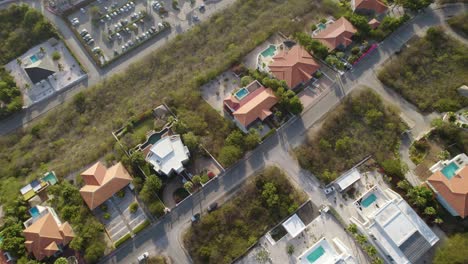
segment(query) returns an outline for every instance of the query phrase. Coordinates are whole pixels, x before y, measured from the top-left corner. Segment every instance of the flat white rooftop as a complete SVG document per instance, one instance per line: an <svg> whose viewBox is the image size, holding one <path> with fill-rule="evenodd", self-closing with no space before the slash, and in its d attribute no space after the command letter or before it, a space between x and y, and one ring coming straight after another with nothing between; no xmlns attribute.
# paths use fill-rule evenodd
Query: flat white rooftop
<svg viewBox="0 0 468 264"><path fill-rule="evenodd" d="M183 163L189 159L189 152L186 146L184 146L181 139L179 135L174 135L165 137L156 142L151 148L149 153L147 154L146 159L154 168L157 172L161 172L167 175L171 174L172 170L179 174L184 168Z"/></svg>
<svg viewBox="0 0 468 264"><path fill-rule="evenodd" d="M286 230L293 238L300 234L306 227L302 220L301 220L297 214L295 214L292 216L283 223L282 225Z"/></svg>
<svg viewBox="0 0 468 264"><path fill-rule="evenodd" d="M334 183L338 186L339 190L340 191L344 190L350 186L361 178L361 175L359 171L355 168L354 168L350 170L341 175L338 179L336 179Z"/></svg>

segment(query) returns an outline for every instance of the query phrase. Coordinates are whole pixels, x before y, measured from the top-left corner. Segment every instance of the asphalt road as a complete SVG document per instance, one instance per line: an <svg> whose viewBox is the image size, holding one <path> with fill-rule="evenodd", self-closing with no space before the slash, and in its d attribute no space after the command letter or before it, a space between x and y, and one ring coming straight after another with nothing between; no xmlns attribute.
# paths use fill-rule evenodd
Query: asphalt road
<svg viewBox="0 0 468 264"><path fill-rule="evenodd" d="M162 36L158 36L148 41L138 48L124 55L119 59L108 66L102 69L96 66L89 55L62 18L53 14L45 9L41 1L33 0L16 0L0 3L0 9L6 7L12 3L25 3L41 11L47 19L53 23L58 29L69 47L84 67L88 73L88 79L80 84L70 88L65 91L61 91L50 97L10 117L0 121L0 135L4 135L18 128L27 126L33 120L60 105L71 98L80 91L96 84L102 80L109 77L114 74L121 73L133 63L141 60L179 34L186 31L191 28L194 24L189 18L195 12L201 21L207 20L210 16L224 9L237 0L206 0L206 11L202 13L192 10L189 6L188 1L179 1L184 4L180 12L175 12L171 11L169 16L165 20L171 23L172 27L171 31ZM204 2L201 0L197 0L197 6Z"/></svg>
<svg viewBox="0 0 468 264"><path fill-rule="evenodd" d="M240 185L246 181L249 176L268 165L276 165L286 171L293 181L307 192L316 205L329 203L320 188L320 184L317 179L301 169L290 153L292 149L303 141L306 130L320 121L322 117L336 106L344 96L352 90L365 85L372 87L376 84L375 69L385 62L415 34L420 35L430 26L439 25L443 22L442 18L466 10L466 5L450 5L443 9L428 10L422 13L392 34L380 45L378 50L371 54L357 65L352 72L347 72L341 79L344 86L336 85L313 106L307 109L300 117L293 120L278 130L276 134L267 139L263 143L244 158L206 186L199 192L189 197L185 200L161 221L154 224L107 256L102 259L100 263L136 263L137 256L148 250L151 254L164 254L170 256L174 263L191 263L190 257L186 253L182 246L182 235L190 224L190 217L194 214L205 210L210 203L216 200L226 200L238 190ZM376 91L391 102L403 107L402 112L413 123L412 134L422 133L427 126L430 118L415 113L411 107L400 97L396 97L389 91L377 84ZM340 208L335 208L347 216Z"/></svg>

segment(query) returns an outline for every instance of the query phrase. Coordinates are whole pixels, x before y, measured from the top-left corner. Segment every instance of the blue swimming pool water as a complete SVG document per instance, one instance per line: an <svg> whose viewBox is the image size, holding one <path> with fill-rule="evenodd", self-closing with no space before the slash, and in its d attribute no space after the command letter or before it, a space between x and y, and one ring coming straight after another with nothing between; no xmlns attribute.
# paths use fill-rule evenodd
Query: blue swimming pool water
<svg viewBox="0 0 468 264"><path fill-rule="evenodd" d="M235 93L235 97L239 100L243 99L243 98L249 94L249 91L245 88L241 88L240 90Z"/></svg>
<svg viewBox="0 0 468 264"><path fill-rule="evenodd" d="M326 26L324 23L320 23L317 25L318 29L323 30L327 27Z"/></svg>
<svg viewBox="0 0 468 264"><path fill-rule="evenodd" d="M50 185L55 185L57 183L57 179L55 175L54 176L53 172L48 172L47 175L42 178L43 181L47 181Z"/></svg>
<svg viewBox="0 0 468 264"><path fill-rule="evenodd" d="M35 218L39 216L40 216L40 215L39 211L37 207L34 207L30 209L29 212L32 217Z"/></svg>
<svg viewBox="0 0 468 264"><path fill-rule="evenodd" d="M459 168L458 165L453 162L452 162L449 164L441 170L445 177L450 180L456 173L456 172Z"/></svg>
<svg viewBox="0 0 468 264"><path fill-rule="evenodd" d="M267 49L262 52L261 55L264 57L271 57L275 54L276 50L276 49L275 45L270 45Z"/></svg>
<svg viewBox="0 0 468 264"><path fill-rule="evenodd" d="M32 55L31 57L30 55L30 59L32 63L34 63L38 61L39 60L37 56L36 55Z"/></svg>
<svg viewBox="0 0 468 264"><path fill-rule="evenodd" d="M366 198L362 200L361 204L362 206L367 208L368 207L374 202L375 202L376 198L377 198L375 194L373 193Z"/></svg>
<svg viewBox="0 0 468 264"><path fill-rule="evenodd" d="M313 263L322 256L325 252L325 251L322 246L320 246L312 252L306 257L309 262L309 263Z"/></svg>

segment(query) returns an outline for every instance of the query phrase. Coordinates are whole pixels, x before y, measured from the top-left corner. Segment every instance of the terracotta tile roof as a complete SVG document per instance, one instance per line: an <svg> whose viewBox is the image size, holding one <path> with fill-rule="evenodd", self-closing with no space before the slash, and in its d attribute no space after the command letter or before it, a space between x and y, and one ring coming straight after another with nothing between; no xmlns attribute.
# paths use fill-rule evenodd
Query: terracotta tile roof
<svg viewBox="0 0 468 264"><path fill-rule="evenodd" d="M437 191L451 206L460 216L464 218L468 215L468 166L464 166L460 171L449 180L443 175L441 171L438 171L428 178L428 181Z"/></svg>
<svg viewBox="0 0 468 264"><path fill-rule="evenodd" d="M91 210L93 210L107 200L117 192L129 184L132 180L132 178L120 162L107 169L105 167L101 162L98 162L82 174L82 175L86 185L80 189L80 193L83 199Z"/></svg>
<svg viewBox="0 0 468 264"><path fill-rule="evenodd" d="M330 24L323 30L313 37L319 41L330 49L333 50L339 46L342 45L346 47L352 43L351 37L358 31L353 26L346 18L342 17L334 22L335 23Z"/></svg>
<svg viewBox="0 0 468 264"><path fill-rule="evenodd" d="M381 13L384 13L388 8L386 5L386 4L379 0L355 0L351 2L354 3L353 10L357 10L362 9L375 11L374 12L379 14Z"/></svg>
<svg viewBox="0 0 468 264"><path fill-rule="evenodd" d="M318 70L320 66L318 64L308 52L300 45L297 45L289 50L284 49L277 55L273 58L273 62L268 66L270 70L278 79L286 81L287 85L291 88L295 87L302 82L307 81L312 78L312 74Z"/></svg>
<svg viewBox="0 0 468 264"><path fill-rule="evenodd" d="M73 239L74 235L70 225L66 222L59 226L53 215L49 212L43 216L22 232L26 239L25 246L28 252L33 254L37 260L41 260L52 255L59 250L58 245L66 245ZM62 232L63 228L67 230L66 232Z"/></svg>
<svg viewBox="0 0 468 264"><path fill-rule="evenodd" d="M380 23L377 19L373 18L373 19L368 22L368 23L372 29L373 29L377 28L380 24Z"/></svg>

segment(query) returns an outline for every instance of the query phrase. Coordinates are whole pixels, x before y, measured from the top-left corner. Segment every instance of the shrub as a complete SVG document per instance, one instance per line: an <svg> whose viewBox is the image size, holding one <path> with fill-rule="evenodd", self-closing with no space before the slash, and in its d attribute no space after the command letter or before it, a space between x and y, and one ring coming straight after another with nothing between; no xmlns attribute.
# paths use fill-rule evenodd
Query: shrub
<svg viewBox="0 0 468 264"><path fill-rule="evenodd" d="M130 205L129 207L130 213L134 213L137 212L139 206L137 202L135 202L131 204Z"/></svg>
<svg viewBox="0 0 468 264"><path fill-rule="evenodd" d="M122 199L123 198L124 198L126 193L124 189L121 190L116 193L116 195L117 197Z"/></svg>
<svg viewBox="0 0 468 264"><path fill-rule="evenodd" d="M356 55L360 53L360 48L356 46L352 48L351 51L352 54Z"/></svg>
<svg viewBox="0 0 468 264"><path fill-rule="evenodd" d="M52 54L52 59L55 61L59 60L61 58L61 54L57 51L54 51Z"/></svg>
<svg viewBox="0 0 468 264"><path fill-rule="evenodd" d="M311 31L313 31L317 30L317 25L316 24L312 24L311 27Z"/></svg>
<svg viewBox="0 0 468 264"><path fill-rule="evenodd" d="M190 192L190 190L191 192L194 186L192 182L188 181L184 183L184 188L188 191Z"/></svg>
<svg viewBox="0 0 468 264"><path fill-rule="evenodd" d="M103 214L103 218L106 220L109 220L111 216L110 213L107 212Z"/></svg>
<svg viewBox="0 0 468 264"><path fill-rule="evenodd" d="M201 183L205 184L206 183L208 182L210 178L209 178L207 174L203 174L205 175L202 175L201 179Z"/></svg>
<svg viewBox="0 0 468 264"><path fill-rule="evenodd" d="M139 225L134 229L133 228L133 233L136 234L140 232L148 226L150 225L150 222L147 220L144 221L144 222Z"/></svg>
<svg viewBox="0 0 468 264"><path fill-rule="evenodd" d="M104 203L99 206L99 207L103 212L107 212L108 208L107 204Z"/></svg>
<svg viewBox="0 0 468 264"><path fill-rule="evenodd" d="M126 241L130 239L131 238L131 234L126 234L114 243L115 248L117 248Z"/></svg>

